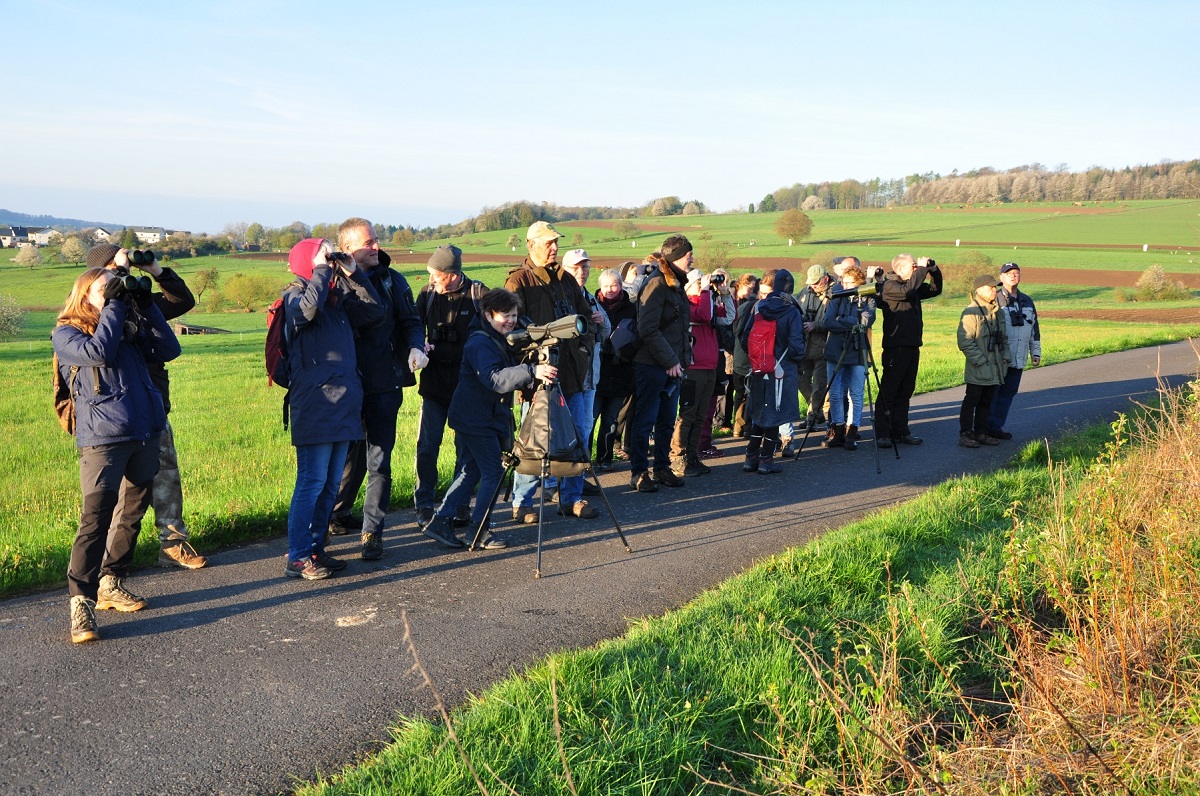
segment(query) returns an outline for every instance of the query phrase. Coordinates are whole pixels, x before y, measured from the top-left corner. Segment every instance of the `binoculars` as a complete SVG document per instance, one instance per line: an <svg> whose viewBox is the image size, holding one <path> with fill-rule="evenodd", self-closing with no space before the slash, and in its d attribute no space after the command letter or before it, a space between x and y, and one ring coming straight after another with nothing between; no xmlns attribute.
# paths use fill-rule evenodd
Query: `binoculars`
<svg viewBox="0 0 1200 796"><path fill-rule="evenodd" d="M149 250L132 250L127 253L128 260L130 264L139 266L152 264L156 259L154 251Z"/></svg>

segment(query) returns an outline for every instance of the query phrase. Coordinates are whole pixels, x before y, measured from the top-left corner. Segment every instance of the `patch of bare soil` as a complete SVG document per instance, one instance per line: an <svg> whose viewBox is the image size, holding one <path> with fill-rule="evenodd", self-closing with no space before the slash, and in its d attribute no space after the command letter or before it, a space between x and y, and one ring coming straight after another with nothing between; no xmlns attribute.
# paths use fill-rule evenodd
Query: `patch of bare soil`
<svg viewBox="0 0 1200 796"><path fill-rule="evenodd" d="M1076 311L1049 311L1039 312L1039 318L1093 320L1166 324L1178 325L1183 324L1200 324L1200 308L1177 308L1173 309L1145 307L1141 308Z"/></svg>

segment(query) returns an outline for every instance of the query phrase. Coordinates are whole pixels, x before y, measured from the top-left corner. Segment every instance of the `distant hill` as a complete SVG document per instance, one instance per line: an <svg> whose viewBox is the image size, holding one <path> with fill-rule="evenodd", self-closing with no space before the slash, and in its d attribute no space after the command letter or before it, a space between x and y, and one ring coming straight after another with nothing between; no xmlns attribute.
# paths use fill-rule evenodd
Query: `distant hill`
<svg viewBox="0 0 1200 796"><path fill-rule="evenodd" d="M81 229L89 227L102 227L110 230L123 228L128 225L109 222L102 222L68 218L62 218L45 215L32 215L0 208L0 225L47 227L53 227L57 229Z"/></svg>

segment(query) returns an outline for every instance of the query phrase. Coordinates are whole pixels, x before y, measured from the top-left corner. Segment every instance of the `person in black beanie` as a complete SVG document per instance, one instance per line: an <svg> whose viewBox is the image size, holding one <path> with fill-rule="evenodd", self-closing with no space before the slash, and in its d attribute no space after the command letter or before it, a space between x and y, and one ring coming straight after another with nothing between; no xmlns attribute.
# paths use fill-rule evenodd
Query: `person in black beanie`
<svg viewBox="0 0 1200 796"><path fill-rule="evenodd" d="M416 479L414 498L418 525L423 528L432 520L437 505L438 459L447 423L450 404L460 377L459 373L465 344L480 310L480 299L487 290L481 282L471 280L463 273L462 252L458 247L447 244L436 249L426 265L430 280L417 296L417 312L424 327L429 365L422 370L418 392L421 398L416 449ZM460 524L469 521L470 507L468 502L454 519ZM456 462L465 461L455 435Z"/></svg>
<svg viewBox="0 0 1200 796"><path fill-rule="evenodd" d="M924 440L912 434L909 425L909 407L916 383L923 332L922 301L940 295L943 287L943 276L933 261L926 257L916 260L909 254L900 254L892 260L892 271L879 286L879 306L883 313L882 364L879 393L873 415L877 447L890 448L896 442L919 446Z"/></svg>

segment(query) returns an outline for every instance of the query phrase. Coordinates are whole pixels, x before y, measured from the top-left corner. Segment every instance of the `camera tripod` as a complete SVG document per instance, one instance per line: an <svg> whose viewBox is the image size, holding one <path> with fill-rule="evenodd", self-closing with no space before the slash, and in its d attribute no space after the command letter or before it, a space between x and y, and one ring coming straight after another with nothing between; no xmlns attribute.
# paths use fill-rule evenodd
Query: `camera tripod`
<svg viewBox="0 0 1200 796"><path fill-rule="evenodd" d="M844 360L847 350L853 348L864 351L868 368L864 381L865 405L871 409L869 413L872 431L876 431L875 416L876 409L871 387L871 377L874 377L876 388L878 389L880 380L869 338L864 332L853 332L853 345L847 345L843 347L832 374L828 377L824 390L820 396L814 395L810 407L810 413L817 407L825 402L831 385L838 374L844 370ZM811 422L806 428L804 436L792 459L797 461L804 448L812 428ZM882 473L879 450L879 446L874 444L877 475ZM885 406L883 410L889 421L888 426L891 427L891 409ZM893 446L895 457L899 460L899 451L897 446Z"/></svg>
<svg viewBox="0 0 1200 796"><path fill-rule="evenodd" d="M554 461L550 457L549 442L552 430L550 413L547 407L546 422L546 435L547 443L539 460L522 459L518 453L515 444L512 451L504 454L505 471L492 494L486 511L468 549L474 551L489 525L500 492L523 462L537 461L538 466L539 483L538 524L536 560L534 577L540 579L543 539L546 480L551 477L564 478L574 476L578 466L571 463ZM617 520L616 514L601 485L591 463L590 454L581 475L590 476L602 499L613 525L627 553L633 553ZM536 390L527 415L537 411L537 399L547 400L552 388L557 385L557 380L541 382ZM580 438L572 420L570 429L582 451L585 444Z"/></svg>

